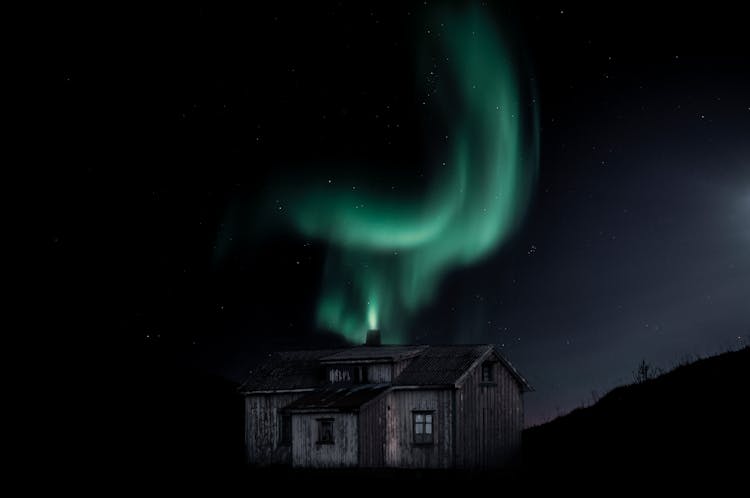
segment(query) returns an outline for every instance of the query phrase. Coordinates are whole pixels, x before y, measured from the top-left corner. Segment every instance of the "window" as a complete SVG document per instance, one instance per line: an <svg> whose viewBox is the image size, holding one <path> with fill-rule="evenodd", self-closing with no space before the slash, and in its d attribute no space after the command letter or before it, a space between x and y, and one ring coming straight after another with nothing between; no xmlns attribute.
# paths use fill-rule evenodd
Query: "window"
<svg viewBox="0 0 750 498"><path fill-rule="evenodd" d="M291 445L292 441L292 422L291 415L285 414L281 414L280 420L279 444L283 446L287 446Z"/></svg>
<svg viewBox="0 0 750 498"><path fill-rule="evenodd" d="M368 366L338 366L328 369L328 378L331 383L368 383Z"/></svg>
<svg viewBox="0 0 750 498"><path fill-rule="evenodd" d="M434 419L433 412L421 411L415 411L413 414L414 440L414 444L433 444L434 440Z"/></svg>
<svg viewBox="0 0 750 498"><path fill-rule="evenodd" d="M493 367L493 363L489 362L482 363L482 383L494 383Z"/></svg>
<svg viewBox="0 0 750 498"><path fill-rule="evenodd" d="M330 418L326 418L324 419L317 419L318 425L318 444L334 444L333 427L333 423L334 419Z"/></svg>
<svg viewBox="0 0 750 498"><path fill-rule="evenodd" d="M355 383L368 383L368 366L359 366L355 368Z"/></svg>

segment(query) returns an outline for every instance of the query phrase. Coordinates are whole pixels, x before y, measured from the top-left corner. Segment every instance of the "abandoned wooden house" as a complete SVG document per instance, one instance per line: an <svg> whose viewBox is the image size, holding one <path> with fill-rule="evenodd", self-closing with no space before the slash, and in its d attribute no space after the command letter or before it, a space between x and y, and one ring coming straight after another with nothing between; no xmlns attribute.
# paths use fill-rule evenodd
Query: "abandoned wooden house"
<svg viewBox="0 0 750 498"><path fill-rule="evenodd" d="M421 346L380 346L378 334L370 334L367 344L347 349L283 352L273 354L251 374L242 387L246 402L246 442L249 462L257 465L288 464L297 467L489 468L507 464L520 449L523 424L522 392L530 390L528 383L492 345Z"/></svg>

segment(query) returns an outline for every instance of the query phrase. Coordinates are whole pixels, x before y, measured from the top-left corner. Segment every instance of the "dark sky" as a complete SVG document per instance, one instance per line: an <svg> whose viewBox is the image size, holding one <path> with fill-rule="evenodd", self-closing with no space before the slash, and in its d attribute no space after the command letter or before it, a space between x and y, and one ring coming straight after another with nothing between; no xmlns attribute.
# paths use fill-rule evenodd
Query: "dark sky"
<svg viewBox="0 0 750 498"><path fill-rule="evenodd" d="M45 240L50 313L79 330L81 347L96 357L155 355L168 364L189 365L236 380L269 350L339 344L341 338L315 330L315 309L328 247L325 241L308 240L274 225L253 226L253 210L267 194L271 180L303 171L312 175L332 166L352 178L399 174L406 184L420 177L425 147L416 54L433 2L366 3L317 2L305 5L279 3L226 11L210 6L144 11L61 11L52 16L47 51L52 61L42 97L46 103L39 163L31 173L39 178ZM535 423L590 401L592 395L628 381L641 358L666 369L688 355L704 355L750 342L750 59L741 11L712 5L671 10L624 3L597 7L492 2L478 6L494 19L535 82L540 122L539 175L526 216L510 239L483 262L448 273L431 302L411 321L411 340L426 343L497 342L537 389L527 397L527 423Z"/></svg>

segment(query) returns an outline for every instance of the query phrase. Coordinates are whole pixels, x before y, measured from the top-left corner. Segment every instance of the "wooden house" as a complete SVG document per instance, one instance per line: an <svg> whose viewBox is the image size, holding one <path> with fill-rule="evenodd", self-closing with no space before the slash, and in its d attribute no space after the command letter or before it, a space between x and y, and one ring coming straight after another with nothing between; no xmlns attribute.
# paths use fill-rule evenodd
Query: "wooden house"
<svg viewBox="0 0 750 498"><path fill-rule="evenodd" d="M273 354L251 374L242 387L246 402L246 442L249 462L258 465L289 464L295 467L426 468L488 468L506 465L519 452L523 425L523 392L530 390L528 383L493 345L413 346L381 346L375 336L369 336L368 344L347 349L283 352Z"/></svg>

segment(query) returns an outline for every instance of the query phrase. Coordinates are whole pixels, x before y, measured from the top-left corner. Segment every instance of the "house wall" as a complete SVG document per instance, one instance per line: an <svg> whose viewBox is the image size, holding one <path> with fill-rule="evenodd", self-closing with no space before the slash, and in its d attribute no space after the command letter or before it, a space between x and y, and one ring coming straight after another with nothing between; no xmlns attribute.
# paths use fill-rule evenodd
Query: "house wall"
<svg viewBox="0 0 750 498"><path fill-rule="evenodd" d="M408 359L391 363L354 364L330 365L327 370L327 375L329 382L334 383L358 382L359 378L355 370L359 368L366 369L368 383L391 383L413 359Z"/></svg>
<svg viewBox="0 0 750 498"><path fill-rule="evenodd" d="M373 383L388 383L392 382L392 364L388 363L383 364L374 364L368 365L368 382Z"/></svg>
<svg viewBox="0 0 750 498"><path fill-rule="evenodd" d="M344 383L353 382L355 377L354 367L350 366L337 366L333 367L329 367L328 372L328 379L330 383Z"/></svg>
<svg viewBox="0 0 750 498"><path fill-rule="evenodd" d="M385 405L384 409L386 426L386 435L384 453L385 465L390 467L411 468L449 468L453 465L452 448L452 389L436 390L408 389L391 391L384 397ZM434 445L418 445L414 444L413 411L433 411Z"/></svg>
<svg viewBox="0 0 750 498"><path fill-rule="evenodd" d="M387 383L391 382L391 364L386 364L358 365L341 365L329 366L327 376L330 383L359 383L363 382L362 375L366 375L367 383Z"/></svg>
<svg viewBox="0 0 750 498"><path fill-rule="evenodd" d="M493 367L495 382L491 384L482 384L481 379L481 364L468 373L456 393L456 466L463 468L483 468L503 466L520 451L521 435L523 427L523 411L521 388L518 383L501 363L495 362Z"/></svg>
<svg viewBox="0 0 750 498"><path fill-rule="evenodd" d="M408 360L398 361L393 363L381 364L374 364L369 366L368 375L368 381L372 383L391 383L413 359L406 359Z"/></svg>
<svg viewBox="0 0 750 498"><path fill-rule="evenodd" d="M342 466L418 468L482 468L503 466L520 451L523 422L523 407L521 386L501 362L494 362L494 384L481 383L481 361L462 380L457 389L398 389L390 391L361 407L360 413L322 415L318 414L296 414L292 416L293 446L280 446L280 410L307 393L264 394L246 395L246 434L248 462L255 464L292 464L299 467L337 467ZM433 411L435 440L433 445L414 445L412 411ZM373 382L387 382L410 362L368 365L368 381ZM334 418L334 445L317 444L317 418Z"/></svg>
<svg viewBox="0 0 750 498"><path fill-rule="evenodd" d="M365 468L379 468L385 465L386 436L387 424L387 413L388 395L384 394L360 408L359 417L359 466Z"/></svg>
<svg viewBox="0 0 750 498"><path fill-rule="evenodd" d="M279 445L280 435L280 423L279 410L306 393L288 393L286 394L266 394L246 395L245 400L245 439L248 462L252 464L264 465L271 464L291 464L291 447Z"/></svg>
<svg viewBox="0 0 750 498"><path fill-rule="evenodd" d="M292 463L294 467L313 467L317 468L334 467L353 467L358 465L358 438L357 433L358 419L357 414L350 413L316 414L293 414L292 419L293 434L292 455ZM333 418L334 444L318 444L318 418Z"/></svg>
<svg viewBox="0 0 750 498"><path fill-rule="evenodd" d="M328 367L328 380L332 383L337 383L358 382L359 378L355 370L359 368L366 369L367 383L390 383L396 374L397 376L406 366L407 362L399 362L397 363L380 363L360 365L340 365Z"/></svg>

